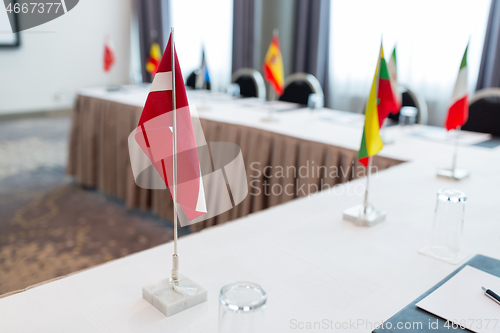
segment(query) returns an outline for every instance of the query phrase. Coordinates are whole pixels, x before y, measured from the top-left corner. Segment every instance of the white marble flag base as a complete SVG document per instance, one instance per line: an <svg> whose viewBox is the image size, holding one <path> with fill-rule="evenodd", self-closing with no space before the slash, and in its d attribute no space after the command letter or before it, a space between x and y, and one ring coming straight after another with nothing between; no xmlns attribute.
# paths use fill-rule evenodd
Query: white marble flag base
<svg viewBox="0 0 500 333"><path fill-rule="evenodd" d="M180 275L179 285L183 287L188 287L197 288L197 292L193 295L186 295L174 291L170 283L169 278L153 283L142 288L143 298L165 315L168 317L201 303L207 301L207 290L197 284L188 278L182 275Z"/></svg>
<svg viewBox="0 0 500 333"><path fill-rule="evenodd" d="M458 181L466 178L469 176L469 172L465 170L461 169L457 169L453 170L449 169L439 169L437 173L438 177L446 178L451 179L458 180Z"/></svg>
<svg viewBox="0 0 500 333"><path fill-rule="evenodd" d="M272 116L267 117L263 118L262 117L261 121L267 123L273 123L278 122L278 119Z"/></svg>
<svg viewBox="0 0 500 333"><path fill-rule="evenodd" d="M395 142L394 138L390 137L389 137L386 135L381 135L382 140L383 144L393 144Z"/></svg>
<svg viewBox="0 0 500 333"><path fill-rule="evenodd" d="M353 222L355 225L360 226L367 227L371 227L385 220L386 216L387 215L385 211L378 210L372 207L373 206L368 206L366 214L364 212L364 205L360 204L347 209L343 213L343 219L349 221Z"/></svg>

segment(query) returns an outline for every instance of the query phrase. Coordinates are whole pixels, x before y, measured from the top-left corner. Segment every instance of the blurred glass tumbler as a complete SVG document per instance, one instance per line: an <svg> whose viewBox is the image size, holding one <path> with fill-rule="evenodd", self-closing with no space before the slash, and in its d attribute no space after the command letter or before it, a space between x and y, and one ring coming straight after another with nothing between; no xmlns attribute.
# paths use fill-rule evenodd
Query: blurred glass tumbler
<svg viewBox="0 0 500 333"><path fill-rule="evenodd" d="M320 109L324 107L324 96L319 94L311 93L308 97L308 108L313 109Z"/></svg>
<svg viewBox="0 0 500 333"><path fill-rule="evenodd" d="M459 256L460 248L460 244L463 228L465 207L465 203L467 199L466 194L460 191L451 189L438 190L437 197L437 202L435 212L434 221L431 239L431 244L429 249L432 255L443 260L454 260Z"/></svg>
<svg viewBox="0 0 500 333"><path fill-rule="evenodd" d="M225 286L221 289L219 299L219 333L256 333L265 332L265 311L267 299L267 294L259 285L249 282L236 282Z"/></svg>
<svg viewBox="0 0 500 333"><path fill-rule="evenodd" d="M229 84L226 90L227 94L234 97L239 97L240 95L240 87L238 84L234 83L230 84Z"/></svg>
<svg viewBox="0 0 500 333"><path fill-rule="evenodd" d="M417 108L408 106L405 106L401 108L399 118L399 125L403 126L407 126L415 124L417 120L417 116L418 112Z"/></svg>

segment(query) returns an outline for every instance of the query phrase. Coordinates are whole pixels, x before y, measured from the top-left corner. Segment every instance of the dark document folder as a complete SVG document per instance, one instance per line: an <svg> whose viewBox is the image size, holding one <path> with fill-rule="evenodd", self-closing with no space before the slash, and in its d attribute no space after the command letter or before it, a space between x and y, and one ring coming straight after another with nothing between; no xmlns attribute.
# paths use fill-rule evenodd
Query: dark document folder
<svg viewBox="0 0 500 333"><path fill-rule="evenodd" d="M481 255L477 255L429 290L386 321L382 327L374 330L373 333L390 333L403 332L428 333L453 332L471 332L467 329L455 328L450 323L445 327L446 321L431 314L417 307L416 304L433 292L461 270L464 266L468 265L493 275L500 277L500 261L492 258ZM403 328L405 323L412 323L406 325L413 328ZM429 322L433 323L433 327L429 327ZM399 325L401 328L396 327L398 323L403 323Z"/></svg>

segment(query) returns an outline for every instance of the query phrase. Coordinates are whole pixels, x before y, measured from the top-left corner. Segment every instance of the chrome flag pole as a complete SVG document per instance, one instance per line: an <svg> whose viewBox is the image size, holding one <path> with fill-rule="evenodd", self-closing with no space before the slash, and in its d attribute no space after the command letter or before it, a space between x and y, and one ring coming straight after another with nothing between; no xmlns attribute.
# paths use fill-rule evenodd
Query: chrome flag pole
<svg viewBox="0 0 500 333"><path fill-rule="evenodd" d="M461 127L457 127L456 131L455 140L454 154L453 155L452 167L451 171L455 174L456 166L458 151L459 140L459 136L461 132Z"/></svg>
<svg viewBox="0 0 500 333"><path fill-rule="evenodd" d="M373 156L368 156L368 164L366 174L366 184L363 203L359 204L347 209L343 213L343 219L353 222L355 225L365 227L371 227L385 220L386 212L378 209L370 205L368 200L370 179L371 177L371 172L373 161Z"/></svg>
<svg viewBox="0 0 500 333"><path fill-rule="evenodd" d="M370 176L371 172L372 162L373 157L371 156L369 156L369 162L367 168L366 184L364 200L364 206L363 213L366 217L368 206L368 195Z"/></svg>
<svg viewBox="0 0 500 333"><path fill-rule="evenodd" d="M177 242L178 238L177 223L177 139L176 106L176 94L175 75L176 77L175 68L175 54L174 33L174 29L172 26L171 31L171 52L172 74L172 98L173 126L172 132L173 138L173 178L172 187L173 193L172 193L174 212L174 249L172 271L172 284L177 287L179 283L179 258L177 252Z"/></svg>

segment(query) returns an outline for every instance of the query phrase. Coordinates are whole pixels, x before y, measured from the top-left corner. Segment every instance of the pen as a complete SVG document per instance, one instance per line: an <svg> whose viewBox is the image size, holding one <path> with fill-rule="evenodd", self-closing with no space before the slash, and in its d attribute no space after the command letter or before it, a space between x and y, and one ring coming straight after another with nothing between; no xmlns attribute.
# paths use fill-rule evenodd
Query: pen
<svg viewBox="0 0 500 333"><path fill-rule="evenodd" d="M483 287L482 288L485 293L485 295L494 301L498 304L500 305L500 296L491 290Z"/></svg>

